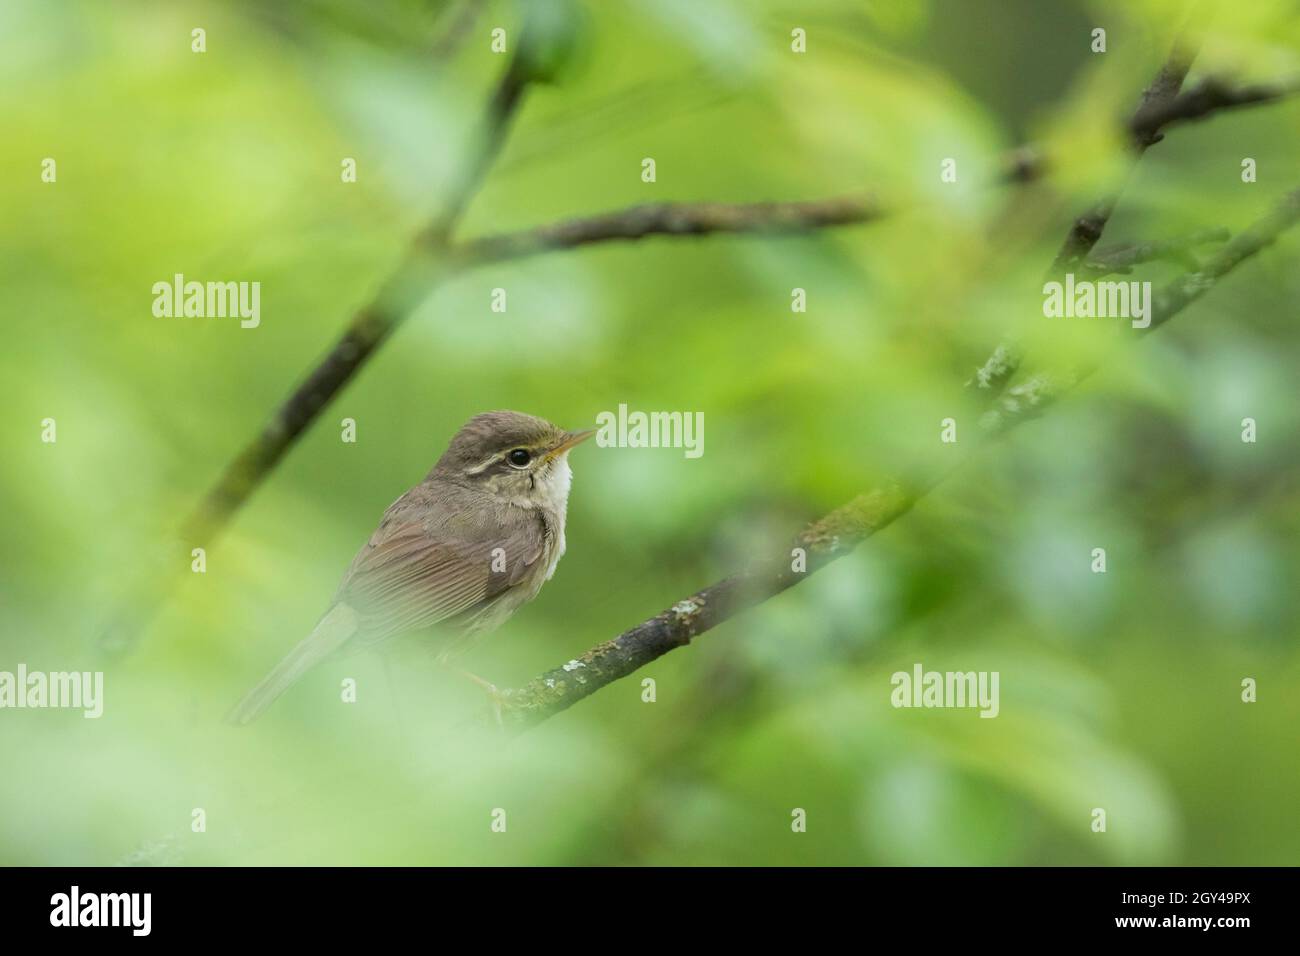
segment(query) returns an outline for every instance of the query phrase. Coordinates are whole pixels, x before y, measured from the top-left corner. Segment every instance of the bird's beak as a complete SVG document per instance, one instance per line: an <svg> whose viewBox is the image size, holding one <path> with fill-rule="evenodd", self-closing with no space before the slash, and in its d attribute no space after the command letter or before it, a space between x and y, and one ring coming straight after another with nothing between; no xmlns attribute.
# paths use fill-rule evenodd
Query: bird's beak
<svg viewBox="0 0 1300 956"><path fill-rule="evenodd" d="M575 446L591 437L596 433L596 429L573 431L566 433L562 441L546 453L544 457L547 462L563 454Z"/></svg>

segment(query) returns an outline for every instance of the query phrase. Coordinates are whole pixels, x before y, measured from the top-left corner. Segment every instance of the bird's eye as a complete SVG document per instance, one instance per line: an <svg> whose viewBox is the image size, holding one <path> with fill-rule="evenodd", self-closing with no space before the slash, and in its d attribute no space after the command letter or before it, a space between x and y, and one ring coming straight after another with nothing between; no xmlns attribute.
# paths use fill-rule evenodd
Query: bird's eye
<svg viewBox="0 0 1300 956"><path fill-rule="evenodd" d="M510 463L514 466L520 468L526 467L531 462L531 453L527 450L520 447L509 452L507 456Z"/></svg>

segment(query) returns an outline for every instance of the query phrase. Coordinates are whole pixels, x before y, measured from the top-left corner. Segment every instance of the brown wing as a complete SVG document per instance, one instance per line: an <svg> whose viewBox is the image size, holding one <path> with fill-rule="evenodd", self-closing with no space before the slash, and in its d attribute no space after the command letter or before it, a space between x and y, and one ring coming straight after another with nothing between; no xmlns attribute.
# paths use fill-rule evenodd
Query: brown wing
<svg viewBox="0 0 1300 956"><path fill-rule="evenodd" d="M359 614L359 639L367 644L404 631L419 630L476 609L522 581L543 554L546 530L538 517L521 511L512 523L475 537L474 541L432 534L421 521L395 517L387 518L354 561L339 588L336 602L346 603Z"/></svg>

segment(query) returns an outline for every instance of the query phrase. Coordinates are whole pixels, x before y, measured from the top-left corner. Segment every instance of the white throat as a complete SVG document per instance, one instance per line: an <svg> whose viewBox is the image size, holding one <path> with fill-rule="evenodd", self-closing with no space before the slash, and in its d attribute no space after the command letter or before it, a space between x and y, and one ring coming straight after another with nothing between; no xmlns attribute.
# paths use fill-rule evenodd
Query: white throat
<svg viewBox="0 0 1300 956"><path fill-rule="evenodd" d="M572 471L567 459L569 453L565 452L553 461L548 473L538 484L539 499L544 507L557 515L561 529L563 528L572 481Z"/></svg>

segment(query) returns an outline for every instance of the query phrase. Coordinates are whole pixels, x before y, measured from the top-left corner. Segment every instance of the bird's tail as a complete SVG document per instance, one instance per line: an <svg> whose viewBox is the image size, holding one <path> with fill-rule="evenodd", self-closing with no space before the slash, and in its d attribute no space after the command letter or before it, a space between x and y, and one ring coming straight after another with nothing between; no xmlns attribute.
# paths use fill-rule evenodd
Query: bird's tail
<svg viewBox="0 0 1300 956"><path fill-rule="evenodd" d="M326 613L311 633L294 647L280 663L227 714L226 721L238 725L244 725L254 720L275 700L312 667L335 651L357 632L356 613L345 604L337 604Z"/></svg>

